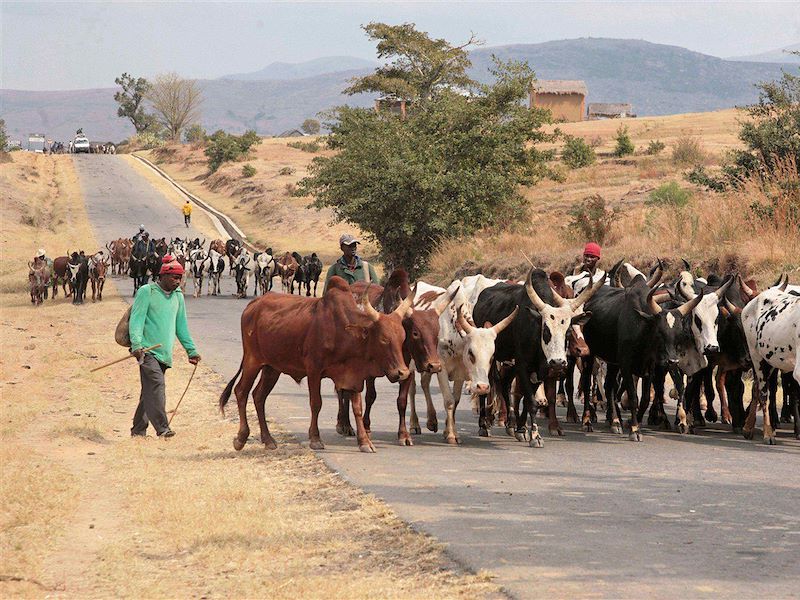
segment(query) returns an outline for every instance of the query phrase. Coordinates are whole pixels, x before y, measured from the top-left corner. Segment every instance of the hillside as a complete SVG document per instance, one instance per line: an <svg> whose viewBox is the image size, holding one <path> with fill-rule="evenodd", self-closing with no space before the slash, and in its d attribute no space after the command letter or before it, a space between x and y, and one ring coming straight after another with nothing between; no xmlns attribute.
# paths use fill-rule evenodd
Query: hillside
<svg viewBox="0 0 800 600"><path fill-rule="evenodd" d="M674 148L687 140L699 143L699 160L712 171L720 165L727 151L740 146L736 135L741 114L735 110L631 119L624 120L637 150L635 156L613 158L614 136L620 121L596 121L559 125L564 132L582 138L596 147L598 159L595 165L571 171L554 162L553 166L563 169L564 181L546 181L523 191L531 203L530 222L521 224L515 233L493 223L473 238L445 243L433 257L432 270L425 280L446 284L455 276L479 272L498 277L518 277L529 265L519 250L524 251L538 266L565 270L578 255L585 239L580 230L570 225L570 211L589 195L600 194L610 208L619 210L608 238L603 244L605 265L623 257L642 265L651 262L656 255L676 261L684 256L701 269L740 267L764 284L780 272L800 269L800 227L789 233L771 229L771 223L751 223L747 218L750 203L757 197L758 189L748 189L742 196L723 196L707 192L685 181L684 175L692 166L673 159ZM185 186L232 216L256 245L283 250L318 251L327 259L336 255L336 237L353 228L344 223L330 227L331 213L307 209L309 199L291 197L288 193L305 173L312 158L327 151L308 153L287 146L288 140L265 140L247 160L258 171L252 179L241 176L241 163L225 164L218 173L207 178L205 162L200 150L182 146L155 153L152 158ZM645 205L654 189L672 182L692 193L686 209L654 208ZM666 148L655 157L644 154L645 147L653 140L662 140ZM374 248L366 247L366 256L374 257Z"/></svg>
<svg viewBox="0 0 800 600"><path fill-rule="evenodd" d="M478 49L472 53L474 78L486 80L491 55L528 61L539 78L584 79L588 85L590 102L631 102L638 115L659 115L715 110L754 102L757 97L756 82L779 78L783 64L727 61L676 47L649 43L643 41L584 38L536 44L525 44ZM370 106L373 99L367 95L350 97L340 94L351 78L368 73L368 68L325 73L308 77L246 81L226 79L200 80L204 98L201 123L209 132L221 128L234 132L255 129L260 135L273 135L298 126L303 120L339 104ZM126 120L117 118L112 88L63 92L36 92L0 90L0 106L12 138L25 138L30 131L42 131L54 139L68 139L80 126L95 140L121 140L133 132ZM273 64L264 70L269 75L291 77L328 63L321 59L313 65L302 63L293 74L291 69Z"/></svg>
<svg viewBox="0 0 800 600"><path fill-rule="evenodd" d="M731 57L727 60L755 62L779 62L795 64L800 64L800 56L796 54L791 54L792 51L796 52L800 50L800 43L774 49L766 52L743 56Z"/></svg>
<svg viewBox="0 0 800 600"><path fill-rule="evenodd" d="M273 62L262 69L254 72L225 75L218 78L225 80L242 80L247 81L270 80L286 80L301 79L326 74L344 71L375 68L377 64L374 60L368 60L360 58L347 56L333 56L320 58L300 63Z"/></svg>

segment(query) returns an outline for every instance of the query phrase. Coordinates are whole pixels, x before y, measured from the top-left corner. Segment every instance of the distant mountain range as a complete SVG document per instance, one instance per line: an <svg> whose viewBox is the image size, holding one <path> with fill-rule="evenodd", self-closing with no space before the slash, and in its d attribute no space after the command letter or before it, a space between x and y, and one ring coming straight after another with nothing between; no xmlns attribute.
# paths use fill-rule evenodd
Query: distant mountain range
<svg viewBox="0 0 800 600"><path fill-rule="evenodd" d="M731 57L727 60L755 62L780 62L796 64L800 64L800 55L790 53L800 51L800 43L787 46L762 53L744 56Z"/></svg>
<svg viewBox="0 0 800 600"><path fill-rule="evenodd" d="M473 64L471 75L477 80L488 81L492 54L504 59L527 60L539 79L583 79L588 87L588 102L630 102L639 116L715 110L754 102L757 98L755 83L777 79L783 69L795 69L790 64L725 60L680 48L637 40L583 38L534 44L523 44L477 49L470 54ZM354 57L329 57L297 64L273 63L260 71L199 81L204 98L201 123L210 132L221 128L235 133L254 128L261 135L273 135L298 126L306 119L337 105L371 106L374 99L367 95L351 97L340 94L351 79L369 73L377 63ZM5 119L11 139L25 139L30 132L45 132L51 139L66 140L81 126L94 141L120 140L131 135L133 130L128 121L117 117L112 88L51 92L0 90L0 115Z"/></svg>

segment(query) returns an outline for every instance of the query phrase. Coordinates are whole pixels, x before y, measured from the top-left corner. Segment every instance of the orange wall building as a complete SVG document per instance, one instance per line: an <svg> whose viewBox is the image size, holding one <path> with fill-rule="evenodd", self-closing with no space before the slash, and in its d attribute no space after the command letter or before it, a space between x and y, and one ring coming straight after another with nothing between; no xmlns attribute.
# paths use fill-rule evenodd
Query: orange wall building
<svg viewBox="0 0 800 600"><path fill-rule="evenodd" d="M530 107L546 108L550 110L555 121L574 122L585 120L587 88L582 80L540 80L533 83L530 92Z"/></svg>

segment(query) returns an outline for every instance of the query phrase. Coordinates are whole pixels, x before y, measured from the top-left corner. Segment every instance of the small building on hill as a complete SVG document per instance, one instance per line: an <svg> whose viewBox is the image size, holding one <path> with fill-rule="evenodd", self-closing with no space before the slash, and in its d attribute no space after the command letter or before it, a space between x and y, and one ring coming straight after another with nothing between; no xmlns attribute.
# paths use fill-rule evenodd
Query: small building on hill
<svg viewBox="0 0 800 600"><path fill-rule="evenodd" d="M401 115L404 119L407 114L407 110L411 107L412 101L410 100L391 98L384 97L375 100L375 112L386 111Z"/></svg>
<svg viewBox="0 0 800 600"><path fill-rule="evenodd" d="M291 129L283 132L275 136L279 138L294 137L305 137L308 135L302 131L298 129Z"/></svg>
<svg viewBox="0 0 800 600"><path fill-rule="evenodd" d="M573 122L582 121L586 112L586 102L587 90L584 80L539 80L532 84L530 92L530 107L545 108L550 110L555 121Z"/></svg>
<svg viewBox="0 0 800 600"><path fill-rule="evenodd" d="M636 116L632 111L632 105L629 103L590 103L588 106L588 120L610 119L623 118L632 118Z"/></svg>

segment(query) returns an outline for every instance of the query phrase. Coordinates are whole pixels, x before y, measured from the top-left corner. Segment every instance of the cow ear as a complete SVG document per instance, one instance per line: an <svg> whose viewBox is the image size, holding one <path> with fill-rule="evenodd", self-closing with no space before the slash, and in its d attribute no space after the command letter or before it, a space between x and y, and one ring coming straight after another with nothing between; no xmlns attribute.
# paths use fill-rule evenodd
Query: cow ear
<svg viewBox="0 0 800 600"><path fill-rule="evenodd" d="M635 309L636 313L641 317L646 320L649 321L654 320L655 316L637 309Z"/></svg>
<svg viewBox="0 0 800 600"><path fill-rule="evenodd" d="M574 325L583 326L588 322L592 315L591 311L587 311L573 317L570 325Z"/></svg>
<svg viewBox="0 0 800 600"><path fill-rule="evenodd" d="M538 318L541 319L541 314L532 307L528 306L526 306L527 309L533 316Z"/></svg>

